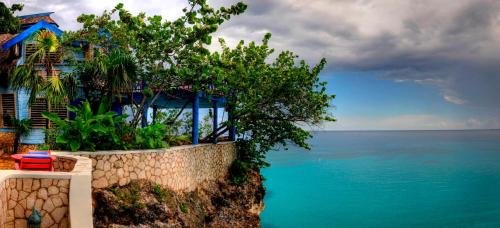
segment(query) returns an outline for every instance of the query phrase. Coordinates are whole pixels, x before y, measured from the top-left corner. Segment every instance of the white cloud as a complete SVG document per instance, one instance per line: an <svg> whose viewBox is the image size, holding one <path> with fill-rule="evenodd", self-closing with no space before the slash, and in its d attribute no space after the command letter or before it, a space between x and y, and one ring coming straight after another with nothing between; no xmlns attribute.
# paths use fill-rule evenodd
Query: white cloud
<svg viewBox="0 0 500 228"><path fill-rule="evenodd" d="M498 122L496 126L493 125L487 126L492 123L485 123L473 117L466 119L452 119L445 117L434 115L394 115L396 116L380 117L347 117L341 118L337 121L339 122L327 123L321 127L311 128L315 130L452 130L473 129L492 128L499 127Z"/></svg>

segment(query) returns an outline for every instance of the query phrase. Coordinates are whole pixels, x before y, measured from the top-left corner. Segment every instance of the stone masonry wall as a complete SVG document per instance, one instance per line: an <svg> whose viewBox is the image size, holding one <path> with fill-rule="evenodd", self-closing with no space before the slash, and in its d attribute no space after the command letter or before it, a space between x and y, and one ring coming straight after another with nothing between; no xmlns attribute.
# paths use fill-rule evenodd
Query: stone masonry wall
<svg viewBox="0 0 500 228"><path fill-rule="evenodd" d="M174 147L169 149L136 151L118 151L77 153L73 155L89 157L92 161L93 172L92 175L92 187L99 189L109 187L116 184L122 186L128 184L131 180L146 179L174 190L185 191L189 191L193 190L203 182L216 180L227 175L229 167L236 158L236 152L235 143L207 144Z"/></svg>
<svg viewBox="0 0 500 228"><path fill-rule="evenodd" d="M76 163L76 160L68 158L61 157L57 157L57 159L53 162L54 170L54 171L59 172L71 172L73 169Z"/></svg>
<svg viewBox="0 0 500 228"><path fill-rule="evenodd" d="M69 227L68 213L69 199L69 190L70 180L60 179L61 180L51 179L14 178L3 181L0 185L0 227L11 228L22 228L27 227L27 222L26 218L31 215L33 207L37 208L42 214L42 227Z"/></svg>
<svg viewBox="0 0 500 228"><path fill-rule="evenodd" d="M3 228L7 222L7 218L8 204L10 192L9 181L2 181L4 182L0 182L0 227Z"/></svg>

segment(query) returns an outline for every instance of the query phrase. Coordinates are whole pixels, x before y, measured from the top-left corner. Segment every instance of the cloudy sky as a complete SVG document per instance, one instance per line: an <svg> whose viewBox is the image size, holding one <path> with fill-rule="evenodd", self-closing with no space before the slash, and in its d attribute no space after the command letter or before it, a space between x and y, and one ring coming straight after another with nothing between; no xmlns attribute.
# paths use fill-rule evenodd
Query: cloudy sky
<svg viewBox="0 0 500 228"><path fill-rule="evenodd" d="M325 125L323 129L345 130L368 129L469 129L500 128L500 1L494 0L313 0L306 1L288 0L246 0L249 7L246 13L234 18L222 27L216 36L221 36L233 44L240 40L260 40L267 31L273 34L271 45L278 50L287 49L294 51L311 64L316 63L322 56L328 60L328 66L321 77L329 83L329 91L337 95L333 112L340 121ZM110 9L120 1L86 0L33 0L15 1L9 0L10 4L20 2L26 5L23 13L54 11L53 17L63 29L76 29L80 26L75 19L80 13L92 13L99 14L105 9ZM170 19L178 17L186 4L186 0L124 0L125 7L133 12L145 12L149 14L159 14ZM211 0L211 5L228 5L235 1Z"/></svg>

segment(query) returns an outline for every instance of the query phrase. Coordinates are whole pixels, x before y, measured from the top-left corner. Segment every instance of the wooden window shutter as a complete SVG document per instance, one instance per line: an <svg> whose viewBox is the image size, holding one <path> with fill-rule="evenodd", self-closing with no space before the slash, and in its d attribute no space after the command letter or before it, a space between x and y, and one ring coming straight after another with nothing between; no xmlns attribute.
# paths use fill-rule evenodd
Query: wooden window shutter
<svg viewBox="0 0 500 228"><path fill-rule="evenodd" d="M56 52L53 52L49 53L49 57L50 57L52 63L62 63L63 57L63 51L62 47L58 47Z"/></svg>
<svg viewBox="0 0 500 228"><path fill-rule="evenodd" d="M11 116L9 117L14 118L16 117L16 112L15 95L13 94L1 94L1 101L0 99L1 105L1 110L2 118L0 118L0 122L2 125L2 127L12 127L10 123L6 123L5 120L7 116Z"/></svg>
<svg viewBox="0 0 500 228"><path fill-rule="evenodd" d="M58 51L48 53L48 55L52 63L62 63L63 57L63 51L62 47L60 47L56 50ZM34 43L26 43L25 46L25 61L38 50L38 48L36 44ZM37 59L36 63L40 63L42 62L38 59Z"/></svg>
<svg viewBox="0 0 500 228"><path fill-rule="evenodd" d="M59 105L51 105L50 110L50 112L55 113L59 118L64 119L68 118L68 111L66 105L61 105L61 104ZM52 126L52 123L51 124Z"/></svg>
<svg viewBox="0 0 500 228"><path fill-rule="evenodd" d="M42 128L46 127L47 120L46 119L42 117L42 112L47 111L47 103L45 98L36 98L35 102L32 104L31 109L30 117L32 121L32 127L37 128Z"/></svg>
<svg viewBox="0 0 500 228"><path fill-rule="evenodd" d="M26 43L25 46L25 60L26 62L28 58L35 53L37 49L36 44L32 43Z"/></svg>

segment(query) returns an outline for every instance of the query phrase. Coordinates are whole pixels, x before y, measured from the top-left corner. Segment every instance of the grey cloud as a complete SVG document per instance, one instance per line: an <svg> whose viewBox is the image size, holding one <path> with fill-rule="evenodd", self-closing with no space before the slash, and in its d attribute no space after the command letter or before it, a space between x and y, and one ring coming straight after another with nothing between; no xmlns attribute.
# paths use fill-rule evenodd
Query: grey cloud
<svg viewBox="0 0 500 228"><path fill-rule="evenodd" d="M264 29L273 33L275 47L286 49L292 49L311 62L315 61L324 56L329 60L329 70L373 71L378 77L391 80L408 80L439 88L443 99L455 104L484 108L499 113L500 79L500 2L493 0L471 0L457 1L453 0L395 1L384 0L370 1L307 1L307 3L295 1L259 1L249 1L250 17L246 16L240 17L223 27L222 35L231 37L238 34L229 32L236 28L249 34L253 34Z"/></svg>
<svg viewBox="0 0 500 228"><path fill-rule="evenodd" d="M390 80L410 81L440 88L443 99L455 104L476 107L500 114L498 97L500 97L500 11L500 0L423 0L419 1L367 0L313 0L307 1L285 0L246 0L249 7L244 15L234 17L216 34L227 39L229 44L234 43L242 39L260 41L266 31L274 34L270 44L278 50L291 49L313 64L323 57L328 59L328 71L340 70L371 71L379 78ZM26 0L26 12L57 11L54 17L64 28L75 29L78 25L75 20L76 16L82 13L99 13L103 10L112 8L118 1L86 1L80 0L70 1L56 0L52 1ZM185 4L184 0L168 1L153 0L139 1L123 1L128 8L153 14L167 14L173 17ZM217 6L228 5L237 1L214 0L209 3Z"/></svg>

